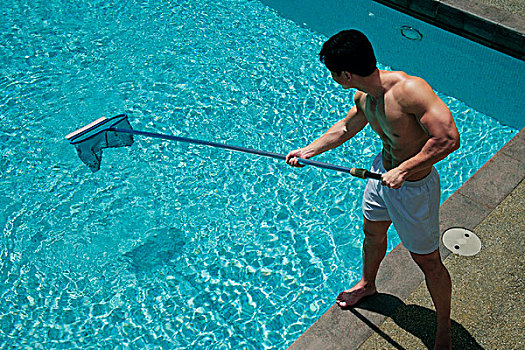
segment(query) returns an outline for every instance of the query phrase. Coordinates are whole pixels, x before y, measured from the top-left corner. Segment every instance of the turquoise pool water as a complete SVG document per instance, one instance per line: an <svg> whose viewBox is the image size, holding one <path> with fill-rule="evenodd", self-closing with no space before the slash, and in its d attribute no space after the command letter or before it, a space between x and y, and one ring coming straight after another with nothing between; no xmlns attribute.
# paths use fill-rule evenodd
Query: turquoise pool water
<svg viewBox="0 0 525 350"><path fill-rule="evenodd" d="M219 150L141 138L130 148L105 151L102 169L94 175L82 164L63 135L102 116L128 113L135 129L172 133L283 153L312 141L343 115L350 106L351 93L338 89L316 57L325 37L281 17L257 1L225 0L124 2L91 1L84 3L51 0L44 3L6 1L0 23L0 226L3 230L0 245L0 347L22 348L253 349L287 347L332 304L336 295L359 278L361 242L360 199L366 183L346 175L312 168L293 169L278 161ZM462 148L439 164L445 199L518 132L450 97L440 95L452 110L462 136ZM317 158L338 165L368 167L380 147L379 139L368 128L349 143ZM388 249L400 243L392 230Z"/></svg>

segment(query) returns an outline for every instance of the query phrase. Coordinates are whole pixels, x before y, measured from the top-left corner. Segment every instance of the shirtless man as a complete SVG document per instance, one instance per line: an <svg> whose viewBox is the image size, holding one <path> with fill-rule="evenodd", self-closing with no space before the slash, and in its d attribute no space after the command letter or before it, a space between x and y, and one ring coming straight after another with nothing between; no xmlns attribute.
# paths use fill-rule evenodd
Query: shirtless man
<svg viewBox="0 0 525 350"><path fill-rule="evenodd" d="M439 177L433 165L459 148L459 135L450 111L424 80L404 73L378 70L372 47L365 35L355 30L346 30L335 35L324 44L320 53L321 60L331 72L333 79L345 89L357 88L354 100L355 104L344 118L336 123L321 137L305 147L289 152L285 161L292 166L302 167L295 157L307 159L339 146L354 136L368 124L381 138L383 145L382 152L374 159L371 171L382 173L382 181L368 180L363 199L364 232L365 236L363 247L363 274L361 280L350 289L339 294L336 301L341 308L351 308L362 298L376 293L376 275L387 248L386 233L392 222L404 245L425 275L426 284L436 309L437 317L436 349L451 349L451 325L450 318L451 284L449 273L441 261L438 248L440 232L438 215L440 200L440 190Z"/></svg>

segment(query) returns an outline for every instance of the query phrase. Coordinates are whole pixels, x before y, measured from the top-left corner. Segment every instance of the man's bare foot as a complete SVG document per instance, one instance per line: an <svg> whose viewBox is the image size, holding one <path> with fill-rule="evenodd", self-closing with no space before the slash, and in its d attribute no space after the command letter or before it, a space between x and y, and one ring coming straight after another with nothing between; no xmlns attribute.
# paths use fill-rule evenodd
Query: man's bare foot
<svg viewBox="0 0 525 350"><path fill-rule="evenodd" d="M352 307L358 303L364 297L373 295L377 293L375 285L370 285L362 281L360 281L350 289L342 292L339 294L336 300L337 304L342 308L348 308Z"/></svg>

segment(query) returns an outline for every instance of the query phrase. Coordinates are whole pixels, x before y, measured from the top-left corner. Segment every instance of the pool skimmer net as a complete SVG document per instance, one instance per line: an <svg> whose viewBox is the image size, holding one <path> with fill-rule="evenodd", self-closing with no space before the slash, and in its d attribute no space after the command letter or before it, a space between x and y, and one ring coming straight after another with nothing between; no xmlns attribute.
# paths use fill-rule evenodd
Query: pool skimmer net
<svg viewBox="0 0 525 350"><path fill-rule="evenodd" d="M72 145L74 145L81 160L94 172L99 171L102 159L102 150L106 148L126 147L132 145L134 141L133 136L137 135L145 137L150 137L173 141L184 142L204 146L209 146L234 151L252 154L282 160L286 160L286 155L272 152L214 142L152 132L134 130L129 122L127 114L121 114L111 118L102 117L87 125L67 135L66 138ZM353 176L364 179L369 178L380 180L382 179L382 175L378 173L373 173L365 169L355 168L351 168L315 161L309 159L297 158L298 162L303 165L309 165L317 167L351 174Z"/></svg>
<svg viewBox="0 0 525 350"><path fill-rule="evenodd" d="M464 256L473 256L479 253L481 249L481 241L478 236L468 229L456 227L454 228L450 228L445 231L442 238L444 246L448 249L453 253Z"/></svg>

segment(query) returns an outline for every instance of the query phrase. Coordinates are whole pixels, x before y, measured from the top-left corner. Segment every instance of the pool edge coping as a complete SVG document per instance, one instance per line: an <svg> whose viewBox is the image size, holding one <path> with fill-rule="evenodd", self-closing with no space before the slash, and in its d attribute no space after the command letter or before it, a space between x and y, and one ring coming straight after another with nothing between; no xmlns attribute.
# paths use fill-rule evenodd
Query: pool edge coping
<svg viewBox="0 0 525 350"><path fill-rule="evenodd" d="M525 153L525 128L523 128L471 177L440 206L440 232L444 232L449 227L462 227L474 230L519 184L525 177L525 161L519 158ZM379 327L386 318L388 313L379 313L357 307L351 310L341 310L335 303L305 332L288 348L289 350L306 349L356 349L363 343L375 332L382 333ZM423 274L412 260L408 251L400 243L387 255L382 263L378 273L377 282L378 292L382 295L387 295L391 298L378 298L374 300L376 310L392 308L391 302L392 298L406 300L424 280ZM443 261L452 253L440 243L440 251ZM501 176L501 169L505 169L505 177ZM468 212L463 208L469 208Z"/></svg>

